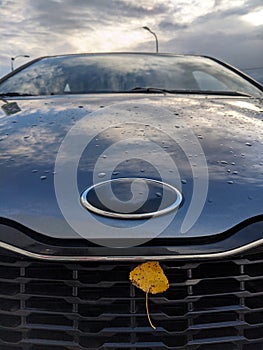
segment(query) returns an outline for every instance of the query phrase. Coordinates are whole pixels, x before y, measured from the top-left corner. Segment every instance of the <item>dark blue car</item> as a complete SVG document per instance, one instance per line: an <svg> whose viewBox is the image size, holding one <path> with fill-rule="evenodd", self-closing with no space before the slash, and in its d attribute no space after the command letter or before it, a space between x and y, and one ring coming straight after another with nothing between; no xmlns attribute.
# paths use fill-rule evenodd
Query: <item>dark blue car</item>
<svg viewBox="0 0 263 350"><path fill-rule="evenodd" d="M42 57L22 66L0 80L0 350L53 350L116 349L157 350L171 349L186 350L263 350L263 88L258 82L231 66L210 57L182 55L139 53L101 53ZM151 328L146 316L145 293L129 282L129 274L136 266L147 261L159 262L169 282L167 291L149 296L149 312L156 329Z"/></svg>

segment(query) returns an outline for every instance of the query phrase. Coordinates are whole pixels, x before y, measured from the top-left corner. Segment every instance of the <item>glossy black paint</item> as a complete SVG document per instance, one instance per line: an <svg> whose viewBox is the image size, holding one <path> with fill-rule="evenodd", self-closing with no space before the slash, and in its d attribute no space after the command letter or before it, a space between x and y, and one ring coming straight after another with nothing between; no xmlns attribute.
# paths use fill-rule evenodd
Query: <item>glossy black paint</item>
<svg viewBox="0 0 263 350"><path fill-rule="evenodd" d="M158 133L148 125L145 129L147 136L162 146L163 141L168 147L164 150L172 156L176 155L176 163L180 169L184 204L173 221L160 237L182 238L210 236L225 232L241 222L263 214L263 159L262 103L258 100L247 98L223 98L219 96L178 96L167 94L144 95L140 94L105 94L107 95L60 96L33 98L25 98L9 99L17 102L21 112L8 116L1 112L0 120L1 172L0 176L1 186L0 216L16 222L44 235L56 238L80 238L65 221L57 205L54 188L54 165L59 147L69 129L79 120L86 115L102 109L126 101L135 107L139 107L140 113L149 105L161 106L173 114L170 126L174 136L178 133L182 138L182 131L179 126L181 119L193 131L202 146L207 162L209 173L209 189L207 199L201 215L194 226L187 232L181 235L180 226L190 203L193 189L192 172L185 158L179 151L178 146L168 137L164 141L164 133ZM139 131L132 125L127 124L120 130L113 128L107 130L107 134L101 134L99 138L100 147L90 144L89 149L80 160L78 172L79 193L92 184L92 167L90 167L109 145L120 140L124 141L128 134L137 135ZM141 163L135 161L129 166L120 163L116 177L141 177L158 178L156 171L148 164L143 164L145 172L141 173ZM107 219L109 225L124 227L131 225L130 221ZM158 158L161 167L166 165L161 163L163 158ZM118 115L113 122L118 124ZM198 156L192 153L192 157Z"/></svg>
<svg viewBox="0 0 263 350"><path fill-rule="evenodd" d="M9 98L3 100L0 117L0 143L1 151L0 166L1 170L0 179L1 192L0 217L3 221L26 228L22 233L35 232L37 236L63 240L68 239L82 241L80 235L70 226L72 218L87 228L90 237L97 238L100 224L108 226L110 240L117 237L110 235L110 228L123 229L123 239L129 239L124 230L142 224L145 220L125 220L98 216L81 207L81 215L66 217L58 197L58 184L64 184L62 197L67 206L80 206L80 195L89 187L109 173L111 178L147 178L166 182L178 188L184 199L170 222L168 215L150 219L153 226L161 225L162 220L171 223L160 230L157 241L164 239L190 241L208 238L211 243L214 238L247 227L252 228L254 223L261 220L263 212L263 163L262 100L240 96L188 94L171 94L157 91L130 91L133 93L98 94ZM79 155L75 144L79 142L75 138L64 151L63 145L71 133L78 128L90 130L85 136L85 147ZM262 86L231 66L213 59L241 76L262 91ZM151 201L146 203L150 212L159 206L162 194L156 197L153 190ZM64 182L74 163L77 170L77 177L69 182ZM260 238L261 232L256 232L252 234L245 244ZM0 80L0 83L31 63L30 62ZM100 174L97 166L100 160L107 157L109 152L110 159L101 162ZM76 193L70 191L75 179L77 183ZM133 194L128 191L123 198L128 199ZM138 153L131 152L136 143ZM189 213L197 215L192 222ZM145 146L145 141L152 143L150 148ZM241 240L235 247L242 245ZM56 164L62 161L62 167ZM116 167L110 169L111 163ZM93 127L97 132L92 134ZM61 158L61 150L65 152ZM11 240L9 244L17 244Z"/></svg>

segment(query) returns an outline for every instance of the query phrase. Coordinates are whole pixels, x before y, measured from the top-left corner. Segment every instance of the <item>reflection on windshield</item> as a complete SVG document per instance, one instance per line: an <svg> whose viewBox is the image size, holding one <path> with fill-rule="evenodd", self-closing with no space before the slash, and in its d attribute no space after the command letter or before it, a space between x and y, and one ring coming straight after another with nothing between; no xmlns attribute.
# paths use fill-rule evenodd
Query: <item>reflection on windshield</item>
<svg viewBox="0 0 263 350"><path fill-rule="evenodd" d="M261 92L247 81L230 70L207 58L192 56L177 56L146 54L117 54L110 54L71 55L67 56L45 58L29 66L3 82L0 86L0 93L15 92L21 94L41 95L116 92L127 92L136 88L152 87L158 89L192 91L238 91L255 96L262 96Z"/></svg>

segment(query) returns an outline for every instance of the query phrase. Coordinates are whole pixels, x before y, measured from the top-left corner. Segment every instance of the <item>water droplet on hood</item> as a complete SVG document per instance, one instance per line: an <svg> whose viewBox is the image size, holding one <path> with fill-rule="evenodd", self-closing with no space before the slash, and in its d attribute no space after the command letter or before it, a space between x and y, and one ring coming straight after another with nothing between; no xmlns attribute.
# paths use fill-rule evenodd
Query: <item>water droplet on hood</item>
<svg viewBox="0 0 263 350"><path fill-rule="evenodd" d="M182 184L186 184L188 182L184 179L182 179L181 182Z"/></svg>
<svg viewBox="0 0 263 350"><path fill-rule="evenodd" d="M252 146L252 144L248 142L246 142L246 146Z"/></svg>
<svg viewBox="0 0 263 350"><path fill-rule="evenodd" d="M41 175L40 180L44 180L47 179L47 176L42 176Z"/></svg>
<svg viewBox="0 0 263 350"><path fill-rule="evenodd" d="M106 176L106 173L102 172L98 174L98 177L101 178Z"/></svg>

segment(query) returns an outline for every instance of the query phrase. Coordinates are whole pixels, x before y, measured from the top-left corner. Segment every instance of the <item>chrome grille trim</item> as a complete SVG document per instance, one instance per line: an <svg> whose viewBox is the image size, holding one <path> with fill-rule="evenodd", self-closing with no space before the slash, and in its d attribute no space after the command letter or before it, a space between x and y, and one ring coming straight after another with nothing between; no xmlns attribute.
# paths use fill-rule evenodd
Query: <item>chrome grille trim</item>
<svg viewBox="0 0 263 350"><path fill-rule="evenodd" d="M66 256L50 255L42 254L31 252L15 246L13 246L4 242L0 242L0 248L32 258L37 259L48 261L113 261L135 261L158 260L160 261L165 260L176 260L199 259L218 259L230 257L237 254L241 254L251 249L256 248L263 244L263 238L247 244L240 247L229 250L223 252L196 254L172 255L131 256ZM166 248L172 252L173 248Z"/></svg>

